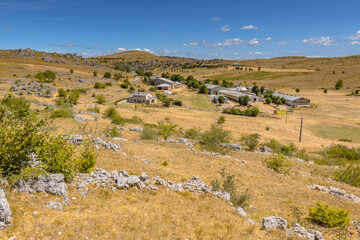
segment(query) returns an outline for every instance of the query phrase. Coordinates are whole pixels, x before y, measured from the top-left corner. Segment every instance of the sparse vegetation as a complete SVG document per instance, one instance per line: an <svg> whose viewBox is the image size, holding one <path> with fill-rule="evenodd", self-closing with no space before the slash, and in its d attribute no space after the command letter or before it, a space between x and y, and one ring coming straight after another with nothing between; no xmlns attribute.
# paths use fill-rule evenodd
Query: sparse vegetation
<svg viewBox="0 0 360 240"><path fill-rule="evenodd" d="M264 162L265 164L268 168L273 170L278 173L283 174L289 174L291 169L292 165L291 161L285 156L282 154L274 154L265 158Z"/></svg>

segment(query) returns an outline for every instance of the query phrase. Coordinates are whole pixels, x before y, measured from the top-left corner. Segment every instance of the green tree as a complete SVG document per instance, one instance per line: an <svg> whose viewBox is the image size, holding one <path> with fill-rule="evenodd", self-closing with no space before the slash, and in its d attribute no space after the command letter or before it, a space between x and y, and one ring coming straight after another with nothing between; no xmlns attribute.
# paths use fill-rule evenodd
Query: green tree
<svg viewBox="0 0 360 240"><path fill-rule="evenodd" d="M298 88L296 88L296 93L299 93L300 91L300 89Z"/></svg>
<svg viewBox="0 0 360 240"><path fill-rule="evenodd" d="M208 89L205 84L201 86L200 87L198 92L202 94L208 94Z"/></svg>
<svg viewBox="0 0 360 240"><path fill-rule="evenodd" d="M66 98L67 97L67 93L64 89L60 88L59 90L58 88L58 97L61 97Z"/></svg>
<svg viewBox="0 0 360 240"><path fill-rule="evenodd" d="M343 86L343 80L338 80L335 85L335 89L338 90L340 90Z"/></svg>
<svg viewBox="0 0 360 240"><path fill-rule="evenodd" d="M94 70L93 72L93 76L96 77L97 77L98 72Z"/></svg>
<svg viewBox="0 0 360 240"><path fill-rule="evenodd" d="M218 102L221 104L224 104L225 102L225 97L222 95L221 94L218 98Z"/></svg>
<svg viewBox="0 0 360 240"><path fill-rule="evenodd" d="M326 94L328 90L326 88L322 91Z"/></svg>
<svg viewBox="0 0 360 240"><path fill-rule="evenodd" d="M70 73L73 74L74 72L74 70L72 69L70 69Z"/></svg>
<svg viewBox="0 0 360 240"><path fill-rule="evenodd" d="M106 78L111 78L111 73L109 72L105 72L103 77Z"/></svg>
<svg viewBox="0 0 360 240"><path fill-rule="evenodd" d="M210 151L221 152L223 151L221 146L219 145L222 143L227 143L230 141L231 137L231 132L223 129L222 125L216 124L212 124L210 129L205 132L201 137L201 142L204 148Z"/></svg>
<svg viewBox="0 0 360 240"><path fill-rule="evenodd" d="M249 150L251 151L255 150L259 143L259 135L257 134L246 134L241 137L241 141L242 141L247 145Z"/></svg>

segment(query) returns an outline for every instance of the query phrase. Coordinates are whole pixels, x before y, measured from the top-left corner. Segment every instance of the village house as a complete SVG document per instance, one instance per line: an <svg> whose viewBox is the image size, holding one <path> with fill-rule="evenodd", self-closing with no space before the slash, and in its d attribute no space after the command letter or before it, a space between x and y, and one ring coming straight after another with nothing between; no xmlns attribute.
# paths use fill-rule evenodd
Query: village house
<svg viewBox="0 0 360 240"><path fill-rule="evenodd" d="M310 99L305 98L292 95L279 93L280 92L275 92L274 91L273 96L279 96L281 98L285 99L285 104L289 106L310 106Z"/></svg>
<svg viewBox="0 0 360 240"><path fill-rule="evenodd" d="M149 104L156 103L156 97L153 97L150 93L142 92L136 92L131 95L131 96L127 98L127 101L131 103L138 103Z"/></svg>
<svg viewBox="0 0 360 240"><path fill-rule="evenodd" d="M171 86L171 89L173 89L181 86L181 83L179 82L175 82L169 79L161 77L157 75L155 76L150 77L150 79L148 83L149 85L153 85L156 86L164 84Z"/></svg>
<svg viewBox="0 0 360 240"><path fill-rule="evenodd" d="M226 88L223 87L218 85L210 84L205 84L208 89L208 94L211 95L218 95L218 92L221 90Z"/></svg>
<svg viewBox="0 0 360 240"><path fill-rule="evenodd" d="M160 84L155 86L155 89L158 90L168 90L173 88L171 85L167 84L163 83L165 84Z"/></svg>
<svg viewBox="0 0 360 240"><path fill-rule="evenodd" d="M235 91L224 89L219 91L219 94L222 94L227 97L227 98L237 102L239 101L239 97L245 96L249 96L250 102L263 102L263 98L252 93L245 92Z"/></svg>

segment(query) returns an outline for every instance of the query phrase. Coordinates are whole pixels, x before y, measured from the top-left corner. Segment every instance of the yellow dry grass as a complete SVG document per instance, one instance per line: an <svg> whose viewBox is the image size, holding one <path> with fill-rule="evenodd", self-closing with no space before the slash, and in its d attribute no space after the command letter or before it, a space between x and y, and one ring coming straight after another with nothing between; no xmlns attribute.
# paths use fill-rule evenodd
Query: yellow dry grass
<svg viewBox="0 0 360 240"><path fill-rule="evenodd" d="M226 202L211 195L199 195L187 192L175 193L162 188L160 191L118 190L114 193L107 189L91 187L88 196L82 196L70 185L69 190L70 199L76 197L63 211L48 210L45 205L49 201L58 198L44 194L33 194L37 197L33 200L29 194L20 194L6 188L6 194L13 212L13 226L0 233L0 238L5 239L15 235L19 239L113 239L283 239L285 235L282 231L266 232L249 224ZM246 152L230 152L230 159L193 152L183 145L144 140L144 144L134 143L132 139L140 139L139 133L127 131L134 124L128 124L120 136L130 141L120 143L125 153L113 154L110 150L99 149L97 166L109 171L124 169L133 174L147 172L150 177L158 176L178 183L186 180L195 175L209 185L212 179L220 178L220 170L225 167L228 173L235 175L235 182L240 191L249 190L251 196L250 203L245 209L251 218L258 222L265 216L280 216L286 218L291 225L296 219L289 204L294 203L306 217L309 206L314 206L318 201L351 211L350 218L356 221L360 218L360 205L345 199L308 189L307 185L314 184L339 187L360 197L360 189L331 181L327 179L334 172L334 168L293 161L291 175L284 176L268 170L263 163L264 155ZM318 107L296 110L287 116L287 124L284 116L254 118L230 115L223 115L227 119L223 127L232 132L233 142L238 143L243 134L260 133L262 142L273 137L283 143L295 143L297 147L313 152L320 150L324 146L339 143L338 138L348 138L342 135L341 127L360 129L359 102L360 97L346 96L356 84L356 80L351 80L352 72L339 73L332 74L331 67L321 63L326 60L320 60L319 66L324 69L304 75L256 80L257 84L273 87L283 92L295 94L295 87L301 86L300 96L310 98ZM125 117L139 116L144 122L154 124L160 121L169 121L177 125L177 129L188 129L196 126L205 132L222 114L218 112L210 112L179 107L163 108L161 104L145 106L124 103L117 106L118 113ZM66 74L70 68L75 69L75 76L90 77L95 68L54 64L26 63L19 61L7 63L0 60L0 78L30 80L25 78L26 74L46 69L52 69ZM100 136L108 127L114 127L108 119L99 117L85 123L79 123L72 119L55 119L52 124L54 133L75 133L85 135ZM89 94L81 96L75 108L81 111L94 107L95 101L91 94L103 94L109 101L104 105L99 105L102 114L107 107L115 106L113 102L130 94L116 84L111 87L95 90L90 83L86 86L92 90ZM256 60L245 62L249 66L261 66L280 69L282 65L290 65L297 69L313 69L317 68L315 60L301 59L279 60ZM242 75L246 73L225 69L203 69L187 70L179 73L186 75L193 75L198 79L205 79L215 75L233 73ZM325 87L330 89L339 77L344 75L345 87L342 91L329 90L326 95L318 88ZM326 138L317 131L317 126L341 128ZM300 117L305 117L303 142L298 144ZM70 80L56 81L56 87L70 88L75 84ZM175 91L174 99L193 93L181 89ZM360 138L352 135L353 143L341 143L350 146L359 146ZM25 69L12 69L10 73L6 66L18 66L28 64ZM336 233L321 228L328 239ZM28 98L53 103L54 99ZM348 235L348 239L358 239L359 235ZM169 162L168 167L160 166L164 160ZM140 83L135 83L143 88L150 88ZM150 164L144 163L143 159L151 160ZM19 77L12 77L13 70ZM356 72L355 66L349 65ZM246 82L251 85L252 79ZM243 85L245 80L239 80ZM261 105L262 108L271 108ZM32 215L35 210L38 214Z"/></svg>

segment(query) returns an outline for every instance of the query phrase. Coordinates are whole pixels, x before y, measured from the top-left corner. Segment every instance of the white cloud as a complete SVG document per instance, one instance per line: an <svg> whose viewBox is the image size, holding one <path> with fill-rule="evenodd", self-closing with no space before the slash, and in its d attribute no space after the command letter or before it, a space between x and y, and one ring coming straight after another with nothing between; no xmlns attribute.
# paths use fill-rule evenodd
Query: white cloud
<svg viewBox="0 0 360 240"><path fill-rule="evenodd" d="M222 18L215 17L210 20L215 21L220 21L221 19Z"/></svg>
<svg viewBox="0 0 360 240"><path fill-rule="evenodd" d="M224 25L226 26L221 27L221 31L225 31L226 32L231 30L230 26L228 25Z"/></svg>
<svg viewBox="0 0 360 240"><path fill-rule="evenodd" d="M296 54L300 52L301 51L295 50L291 52L294 54Z"/></svg>
<svg viewBox="0 0 360 240"><path fill-rule="evenodd" d="M360 40L360 30L358 31L357 32L357 33L351 36L350 36L346 38L354 41L359 40Z"/></svg>
<svg viewBox="0 0 360 240"><path fill-rule="evenodd" d="M252 25L247 25L249 26L244 26L239 29L246 30L258 30L260 29L256 26Z"/></svg>
<svg viewBox="0 0 360 240"><path fill-rule="evenodd" d="M237 38L230 38L232 39L228 39L222 42L214 43L210 43L210 46L214 47L229 46L238 45L247 41Z"/></svg>
<svg viewBox="0 0 360 240"><path fill-rule="evenodd" d="M74 43L68 43L66 44L61 44L55 46L57 47L74 47L78 45Z"/></svg>
<svg viewBox="0 0 360 240"><path fill-rule="evenodd" d="M255 38L251 39L247 44L249 46L255 46L260 44L259 41L259 39Z"/></svg>
<svg viewBox="0 0 360 240"><path fill-rule="evenodd" d="M272 37L269 37L265 38L265 41L271 41L272 39Z"/></svg>
<svg viewBox="0 0 360 240"><path fill-rule="evenodd" d="M289 44L289 42L283 41L281 42L276 43L279 45L285 45Z"/></svg>
<svg viewBox="0 0 360 240"><path fill-rule="evenodd" d="M85 49L96 49L100 47L95 45L93 46L86 46Z"/></svg>
<svg viewBox="0 0 360 240"><path fill-rule="evenodd" d="M256 51L256 52L251 51L250 50L249 55L264 55L264 53L260 51Z"/></svg>
<svg viewBox="0 0 360 240"><path fill-rule="evenodd" d="M352 41L350 45L360 45L360 41Z"/></svg>
<svg viewBox="0 0 360 240"><path fill-rule="evenodd" d="M305 39L303 40L302 43L314 45L322 46L326 46L335 45L332 43L336 40L329 38L331 37L311 37L313 38Z"/></svg>
<svg viewBox="0 0 360 240"><path fill-rule="evenodd" d="M195 41L188 43L184 43L183 46L192 46L205 45L206 44L206 40L202 40L201 42L197 42Z"/></svg>

